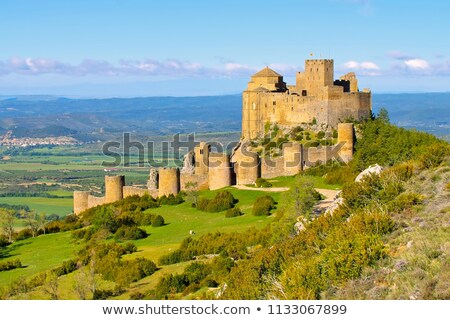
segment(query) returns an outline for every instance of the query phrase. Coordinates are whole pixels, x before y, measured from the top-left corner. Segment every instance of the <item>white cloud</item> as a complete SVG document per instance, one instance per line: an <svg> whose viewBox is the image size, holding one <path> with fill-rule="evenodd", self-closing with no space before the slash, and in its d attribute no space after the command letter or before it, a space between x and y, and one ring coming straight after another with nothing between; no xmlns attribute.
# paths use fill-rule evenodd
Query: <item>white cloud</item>
<svg viewBox="0 0 450 320"><path fill-rule="evenodd" d="M380 69L378 65L377 65L373 62L363 62L349 61L343 64L345 68L357 70L378 70Z"/></svg>
<svg viewBox="0 0 450 320"><path fill-rule="evenodd" d="M381 75L380 71L380 67L375 63L370 61L359 62L355 61L348 61L348 62L343 63L344 71L357 71L359 74L369 76L376 76Z"/></svg>
<svg viewBox="0 0 450 320"><path fill-rule="evenodd" d="M114 76L164 76L177 78L182 77L247 77L263 68L228 61L224 61L218 66L205 66L197 62L183 61L175 59L170 59L161 61L153 59L133 60L120 60L116 65L106 61L87 59L78 64L71 64L49 59L22 58L15 57L7 60L0 60L0 76L10 74L32 75L51 74L70 76L84 76L91 75ZM284 64L273 64L269 66L284 75L292 75L300 69L296 66Z"/></svg>
<svg viewBox="0 0 450 320"><path fill-rule="evenodd" d="M425 60L421 59L409 59L404 61L404 64L409 68L417 70L424 70L429 68L430 67L429 63Z"/></svg>

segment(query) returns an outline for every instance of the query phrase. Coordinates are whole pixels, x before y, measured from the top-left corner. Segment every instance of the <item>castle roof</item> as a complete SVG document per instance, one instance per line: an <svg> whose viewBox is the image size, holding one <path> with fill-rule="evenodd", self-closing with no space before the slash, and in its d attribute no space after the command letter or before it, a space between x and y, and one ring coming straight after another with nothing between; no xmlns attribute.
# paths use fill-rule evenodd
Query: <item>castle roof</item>
<svg viewBox="0 0 450 320"><path fill-rule="evenodd" d="M283 76L279 74L273 70L266 66L265 68L251 76L254 77L281 77Z"/></svg>

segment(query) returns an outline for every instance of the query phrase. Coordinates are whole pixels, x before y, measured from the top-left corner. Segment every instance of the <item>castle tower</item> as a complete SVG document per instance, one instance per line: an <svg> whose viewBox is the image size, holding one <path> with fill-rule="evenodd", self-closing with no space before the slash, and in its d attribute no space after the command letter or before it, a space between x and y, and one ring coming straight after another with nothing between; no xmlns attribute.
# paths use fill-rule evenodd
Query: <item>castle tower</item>
<svg viewBox="0 0 450 320"><path fill-rule="evenodd" d="M239 185L253 184L257 181L255 180L260 177L260 161L259 157L257 153L246 150L242 153L242 148L238 148L233 156L233 161L235 164L234 168L236 173L236 184Z"/></svg>
<svg viewBox="0 0 450 320"><path fill-rule="evenodd" d="M73 209L75 214L78 215L89 208L88 203L89 191L74 191L73 196Z"/></svg>
<svg viewBox="0 0 450 320"><path fill-rule="evenodd" d="M200 142L200 144L194 148L195 158L195 174L198 175L204 175L208 174L209 168L209 159L210 145L204 142Z"/></svg>
<svg viewBox="0 0 450 320"><path fill-rule="evenodd" d="M231 172L230 157L227 155L219 153L210 153L209 166L210 164L209 171L209 189L214 190L229 186L231 185Z"/></svg>
<svg viewBox="0 0 450 320"><path fill-rule="evenodd" d="M296 76L296 90L302 94L302 96L312 96L319 97L324 87L329 86L333 86L334 68L334 64L333 60L329 59L322 59L318 60L315 59L311 60L305 60L305 68L304 72L298 72Z"/></svg>
<svg viewBox="0 0 450 320"><path fill-rule="evenodd" d="M105 176L105 203L111 203L123 199L123 188L125 184L125 177L122 175L118 176Z"/></svg>
<svg viewBox="0 0 450 320"><path fill-rule="evenodd" d="M246 140L257 138L263 128L264 123L261 120L263 117L260 104L260 94L264 92L270 93L271 92L276 92L281 93L287 91L286 84L283 80L283 76L271 69L267 67L252 76L247 88L243 93L242 133L242 138Z"/></svg>
<svg viewBox="0 0 450 320"><path fill-rule="evenodd" d="M266 66L265 68L251 76L251 80L248 84L247 90L250 91L259 89L263 88L269 91L286 91L286 84L283 80L283 76L279 74L273 70Z"/></svg>
<svg viewBox="0 0 450 320"><path fill-rule="evenodd" d="M285 175L289 175L289 176L298 174L302 170L303 164L303 160L302 158L303 154L302 145L298 143L293 143L284 143L282 147L283 148L284 166L284 171Z"/></svg>
<svg viewBox="0 0 450 320"><path fill-rule="evenodd" d="M178 168L159 168L159 182L158 197L167 196L171 194L177 195L180 189L180 173Z"/></svg>
<svg viewBox="0 0 450 320"><path fill-rule="evenodd" d="M339 123L338 126L338 144L342 144L342 146L338 153L341 158L344 162L348 162L353 158L354 136L354 131L353 124L351 123Z"/></svg>

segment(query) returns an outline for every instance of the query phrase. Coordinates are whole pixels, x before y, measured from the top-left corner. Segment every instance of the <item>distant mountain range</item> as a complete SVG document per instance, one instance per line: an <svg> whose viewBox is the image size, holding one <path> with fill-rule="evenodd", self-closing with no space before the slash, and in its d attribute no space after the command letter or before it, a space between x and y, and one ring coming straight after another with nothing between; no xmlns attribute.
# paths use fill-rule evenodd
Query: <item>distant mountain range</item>
<svg viewBox="0 0 450 320"><path fill-rule="evenodd" d="M65 135L74 137L83 141L107 139L118 135L123 132L129 132L145 135L160 135L177 133L241 131L241 95L186 97L111 98L107 99L72 99L41 95L43 96L0 96L0 135L7 130L12 130L15 137L44 137ZM450 93L419 93L415 94L373 94L373 109L376 114L382 106L389 111L391 122L400 126L429 132L441 137L450 135Z"/></svg>

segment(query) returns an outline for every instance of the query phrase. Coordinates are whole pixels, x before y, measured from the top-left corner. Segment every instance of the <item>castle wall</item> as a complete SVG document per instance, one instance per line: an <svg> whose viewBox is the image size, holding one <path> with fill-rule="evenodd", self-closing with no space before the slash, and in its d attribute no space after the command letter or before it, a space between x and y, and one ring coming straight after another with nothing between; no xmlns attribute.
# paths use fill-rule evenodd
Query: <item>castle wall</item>
<svg viewBox="0 0 450 320"><path fill-rule="evenodd" d="M74 191L73 196L73 201L74 213L77 215L84 211L88 209L89 207L88 203L89 191Z"/></svg>
<svg viewBox="0 0 450 320"><path fill-rule="evenodd" d="M91 195L89 195L88 198L88 207L91 208L101 205L105 204L106 203L110 203L105 201L105 197L98 197Z"/></svg>
<svg viewBox="0 0 450 320"><path fill-rule="evenodd" d="M126 197L135 195L142 196L149 194L149 190L132 186L124 186L123 189L123 197L126 198Z"/></svg>
<svg viewBox="0 0 450 320"><path fill-rule="evenodd" d="M197 185L197 189L200 190L208 190L209 188L209 175L205 174L206 175L189 174L181 173L180 176L180 189L182 190L186 190L186 184L190 182L194 183Z"/></svg>
<svg viewBox="0 0 450 320"><path fill-rule="evenodd" d="M171 194L177 195L180 190L180 173L178 168L159 168L159 184L158 197L167 196Z"/></svg>
<svg viewBox="0 0 450 320"><path fill-rule="evenodd" d="M231 171L230 158L227 154L214 153L210 153L209 166L209 190L215 190L220 189L231 185Z"/></svg>
<svg viewBox="0 0 450 320"><path fill-rule="evenodd" d="M272 158L266 157L261 159L261 178L268 179L277 177L282 176L286 176L284 169L285 158L282 156L274 158Z"/></svg>
<svg viewBox="0 0 450 320"><path fill-rule="evenodd" d="M123 176L105 176L105 201L106 203L110 203L123 199L123 188L125 184L125 177Z"/></svg>

